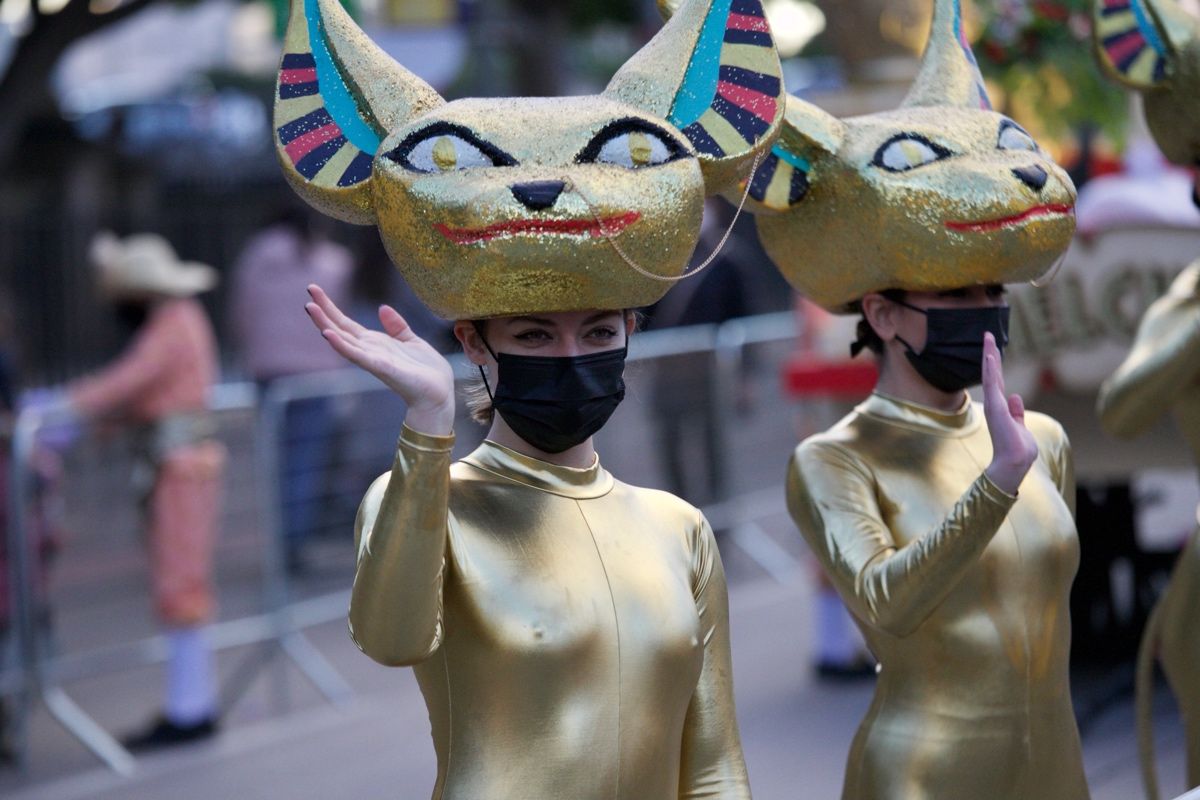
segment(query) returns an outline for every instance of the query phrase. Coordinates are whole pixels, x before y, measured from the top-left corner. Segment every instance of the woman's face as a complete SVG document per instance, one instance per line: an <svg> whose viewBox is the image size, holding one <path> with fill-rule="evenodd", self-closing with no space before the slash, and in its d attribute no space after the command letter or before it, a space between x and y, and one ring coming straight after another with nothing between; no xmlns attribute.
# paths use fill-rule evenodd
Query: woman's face
<svg viewBox="0 0 1200 800"><path fill-rule="evenodd" d="M634 324L633 315L620 310L591 310L587 311L547 313L488 319L481 324L490 349L496 353L560 357L579 356L619 349L625 346ZM472 363L479 365L495 364L472 321L458 321L455 325L455 332Z"/></svg>
<svg viewBox="0 0 1200 800"><path fill-rule="evenodd" d="M906 303L920 309L943 308L973 308L1007 306L1005 287L997 285L977 286L939 292L906 292L904 299ZM921 352L926 343L927 327L926 316L915 310L896 303L888 302L890 307L888 316L895 335L883 338L903 339L917 352Z"/></svg>

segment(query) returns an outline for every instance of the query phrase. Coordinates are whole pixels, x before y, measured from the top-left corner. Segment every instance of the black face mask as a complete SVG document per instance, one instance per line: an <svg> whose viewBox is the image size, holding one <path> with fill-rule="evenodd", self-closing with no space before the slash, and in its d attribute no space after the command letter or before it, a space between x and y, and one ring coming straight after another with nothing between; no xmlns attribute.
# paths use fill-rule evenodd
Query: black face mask
<svg viewBox="0 0 1200 800"><path fill-rule="evenodd" d="M1002 356L1008 341L1009 306L993 306L966 308L938 308L922 309L896 299L899 304L925 315L927 319L926 344L919 354L903 338L897 337L906 349L906 356L918 373L933 387L947 393L953 393L981 383L984 333L991 331Z"/></svg>
<svg viewBox="0 0 1200 800"><path fill-rule="evenodd" d="M622 376L628 348L580 356L550 357L495 353L484 339L485 346L499 364L500 376L495 392L488 387L486 372L480 367L494 409L517 435L537 449L549 453L560 453L585 441L603 427L626 394Z"/></svg>

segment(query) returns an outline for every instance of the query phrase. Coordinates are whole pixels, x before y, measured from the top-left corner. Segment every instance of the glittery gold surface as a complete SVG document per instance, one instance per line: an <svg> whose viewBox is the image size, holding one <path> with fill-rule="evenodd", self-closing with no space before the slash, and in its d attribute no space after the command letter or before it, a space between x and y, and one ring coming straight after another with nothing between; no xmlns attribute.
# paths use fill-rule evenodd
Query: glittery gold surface
<svg viewBox="0 0 1200 800"><path fill-rule="evenodd" d="M313 37L303 0L293 0L285 52L288 86L307 79L304 65L286 54L329 51L336 69L332 82L326 70L323 86L345 85L353 103L327 102L325 87L311 97L285 97L282 76L276 106L277 150L289 183L315 207L342 220L378 226L387 250L419 297L437 314L452 318L475 318L541 311L636 307L656 302L672 284L640 275L622 258L608 236L643 269L666 278L683 274L698 238L704 197L736 186L779 135L784 107L778 58L773 46L723 44L724 17L705 47L700 42L711 7L709 0L684 0L674 18L618 72L602 96L547 99L469 99L446 103L425 83L394 62L365 37L334 0L314 0L324 38ZM449 124L472 140L503 151L512 160L494 164L487 152L463 166L448 140L431 144L429 171L418 171L389 155L410 136L430 126ZM663 163L645 161L655 151L644 130L629 132L627 165L580 163L580 154L606 125L632 120L659 130L678 156ZM337 140L344 118L353 126L361 122L383 140L374 152L350 143L308 178L296 165L315 151L314 141ZM521 200L522 186L561 181L566 188L544 208ZM359 152L373 156L369 177L348 183L344 172ZM752 78L755 90L717 81L718 71L732 64ZM296 121L328 107L334 126L320 118L294 140ZM678 114L685 105L694 113L713 105L699 120ZM699 135L718 144L705 149L693 129L699 126Z"/></svg>
<svg viewBox="0 0 1200 800"><path fill-rule="evenodd" d="M1080 556L1073 517L1074 479L1069 444L1058 423L1034 412L1025 418L1039 445L1039 456L1014 499L998 490L982 472L993 454L981 407L968 403L958 413L944 413L874 394L837 426L800 444L788 470L787 500L790 513L855 618L880 666L874 697L847 758L842 800L910 800L914 798L969 798L973 800L1085 800L1089 797L1069 688L1070 613L1069 594Z"/></svg>
<svg viewBox="0 0 1200 800"><path fill-rule="evenodd" d="M1095 53L1103 71L1111 78L1142 93L1146 120L1154 139L1169 160L1183 166L1200 166L1200 20L1190 15L1173 0L1134 0L1144 12L1136 17L1131 9L1121 13L1105 13L1105 0L1093 0L1093 26ZM1162 49L1148 47L1130 64L1116 64L1106 50L1103 40L1115 36L1122 40L1131 37L1156 38ZM1157 60L1161 60L1161 70L1153 68ZM1148 30L1139 29L1140 25L1149 26Z"/></svg>
<svg viewBox="0 0 1200 800"><path fill-rule="evenodd" d="M1131 437L1145 431L1170 412L1200 466L1200 260L1184 270L1164 297L1154 302L1140 323L1132 351L1119 368L1102 386L1097 410L1105 430L1114 436ZM1142 642L1147 661L1157 652L1186 720L1189 787L1200 785L1200 642L1195 623L1196 610L1200 607L1200 530L1181 555L1154 618L1155 631ZM1139 683L1139 694L1150 690L1152 683ZM1139 697L1139 707L1148 708L1148 697Z"/></svg>
<svg viewBox="0 0 1200 800"><path fill-rule="evenodd" d="M386 152L412 132L439 121L469 126L515 158L521 167L427 174L415 172L386 159L378 159L372 180L378 225L389 254L418 294L437 313L446 317L480 317L589 308L625 308L650 304L663 295L668 284L637 275L626 265L596 225L583 234L538 233L538 223L578 221L637 219L615 234L623 249L638 263L667 277L682 273L696 244L703 211L704 183L696 158L684 158L659 166L633 170L609 164L576 164L576 156L607 123L624 118L644 119L667 131L663 123L629 106L601 97L582 98L459 100L395 132L381 147ZM553 208L533 212L514 197L511 186L514 182L569 181ZM441 232L444 226L462 232L525 224L530 232L460 243Z"/></svg>
<svg viewBox="0 0 1200 800"><path fill-rule="evenodd" d="M807 174L807 192L799 200L772 191L756 207L760 238L775 264L796 289L830 311L843 312L866 293L890 288L942 290L977 284L1020 282L1045 274L1069 245L1074 229L1075 188L1067 174L1029 141L1029 149L1001 148L1002 127L1013 124L1000 114L983 107L987 101L978 72L955 30L956 0L936 0L929 44L919 76L902 108L894 111L841 120L804 101L789 97L784 129L776 148ZM879 164L880 150L898 135L922 140L920 147L941 148L941 156L906 171L892 171ZM1046 179L1042 188L1033 187L1013 170L1042 171Z"/></svg>
<svg viewBox="0 0 1200 800"><path fill-rule="evenodd" d="M749 800L750 794L735 716L725 577L712 531L697 510L669 494L630 487L616 481L598 464L588 470L558 467L486 442L464 461L451 465L451 438L427 436L404 429L393 470L368 489L355 526L359 556L350 609L352 636L365 653L386 664L412 664L428 708L438 769L433 796L445 800L676 800L710 798ZM403 796L416 797L422 791L409 787Z"/></svg>
<svg viewBox="0 0 1200 800"><path fill-rule="evenodd" d="M783 141L805 156L811 166L808 195L790 211L758 217L759 237L771 258L797 290L831 311L841 311L868 292L891 288L941 290L976 284L1019 282L1034 279L1046 272L1069 244L1075 226L1074 215L1065 211L1075 203L1075 190L1068 175L1043 154L1029 151L1001 151L996 146L1003 116L994 112L950 107L906 109L845 120L838 127L820 111L814 125L793 116L791 103ZM871 163L881 145L899 132L919 134L953 152L953 156L904 172L890 172ZM1012 169L1037 165L1049 176L1040 192L1019 181ZM834 151L802 134L803 126L818 127L823 134L839 128L844 132ZM1045 209L1045 213L1019 218L1035 209ZM812 114L814 107L804 104L805 113Z"/></svg>

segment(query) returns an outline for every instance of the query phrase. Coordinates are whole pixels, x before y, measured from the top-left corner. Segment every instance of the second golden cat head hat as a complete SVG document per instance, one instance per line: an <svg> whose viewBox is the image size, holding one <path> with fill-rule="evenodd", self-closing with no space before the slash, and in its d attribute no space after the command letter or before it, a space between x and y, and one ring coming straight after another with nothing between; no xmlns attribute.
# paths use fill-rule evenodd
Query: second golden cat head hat
<svg viewBox="0 0 1200 800"><path fill-rule="evenodd" d="M321 211L348 222L377 226L389 254L420 299L436 313L448 318L477 318L538 312L637 307L655 302L685 269L698 240L704 198L743 182L777 137L784 108L779 59L759 0L686 0L672 20L620 69L602 94L583 97L444 100L435 90L380 50L333 0L292 0L275 104L275 142L285 176L300 195Z"/></svg>
<svg viewBox="0 0 1200 800"><path fill-rule="evenodd" d="M918 75L900 109L840 120L810 103L789 95L783 133L749 186L761 241L777 267L796 289L830 312L849 312L865 294L881 290L940 291L979 284L1013 283L1035 279L1047 272L1067 249L1074 231L1075 187L1068 176L1015 121L993 110L964 30L959 0L935 0L930 35Z"/></svg>
<svg viewBox="0 0 1200 800"><path fill-rule="evenodd" d="M1167 159L1178 165L1200 169L1200 20L1184 11L1174 0L1093 0L1093 39L1098 60L1106 75L1141 93L1146 121L1152 135ZM1194 199L1200 206L1200 188L1198 184Z"/></svg>

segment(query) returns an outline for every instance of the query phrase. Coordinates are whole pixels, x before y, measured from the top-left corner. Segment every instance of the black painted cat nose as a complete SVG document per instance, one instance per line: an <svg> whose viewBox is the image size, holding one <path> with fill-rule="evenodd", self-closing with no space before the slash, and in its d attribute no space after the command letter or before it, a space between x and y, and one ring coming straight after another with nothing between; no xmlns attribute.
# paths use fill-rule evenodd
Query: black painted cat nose
<svg viewBox="0 0 1200 800"><path fill-rule="evenodd" d="M510 190L517 200L531 210L543 210L553 206L566 186L564 181L537 181L515 184L510 186Z"/></svg>
<svg viewBox="0 0 1200 800"><path fill-rule="evenodd" d="M1019 180L1027 186L1035 191L1040 191L1045 185L1048 179L1048 175L1044 169L1038 166L1015 168L1011 171Z"/></svg>

